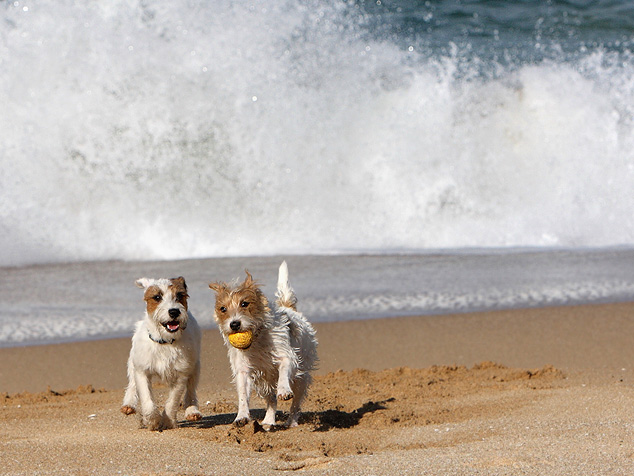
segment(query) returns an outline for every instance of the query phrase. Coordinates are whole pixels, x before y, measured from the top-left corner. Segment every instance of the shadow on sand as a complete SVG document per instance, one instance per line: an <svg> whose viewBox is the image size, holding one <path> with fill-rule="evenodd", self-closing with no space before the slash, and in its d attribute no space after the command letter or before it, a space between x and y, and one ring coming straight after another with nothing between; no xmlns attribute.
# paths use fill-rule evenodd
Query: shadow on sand
<svg viewBox="0 0 634 476"><path fill-rule="evenodd" d="M376 402L368 401L359 408L349 412L333 409L316 412L303 412L299 421L300 424L308 424L312 426L314 431L321 432L325 432L335 428L342 429L351 428L357 426L362 418L367 414L386 409L385 404L395 400L391 398L380 402ZM184 421L180 422L180 427L206 429L213 428L219 426L231 425L236 417L236 413L223 413L204 417L200 420L196 421ZM257 421L261 421L264 417L265 413L264 409L251 410L251 416ZM283 421L289 416L283 412L278 412L277 417L277 421ZM270 430L279 430L284 429L284 427L278 425Z"/></svg>

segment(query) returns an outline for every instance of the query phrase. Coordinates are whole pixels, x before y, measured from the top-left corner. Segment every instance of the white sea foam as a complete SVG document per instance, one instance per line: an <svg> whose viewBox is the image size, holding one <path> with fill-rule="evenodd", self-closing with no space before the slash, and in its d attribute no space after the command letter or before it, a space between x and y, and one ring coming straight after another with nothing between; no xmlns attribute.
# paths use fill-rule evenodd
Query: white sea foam
<svg viewBox="0 0 634 476"><path fill-rule="evenodd" d="M490 77L466 74L460 50L440 57L358 33L361 20L352 17L347 3L326 6L319 2L155 2L125 1L79 3L69 0L17 1L3 4L0 41L0 265L106 259L167 259L188 257L474 247L537 246L604 246L634 243L634 63L598 50L573 60L549 61L504 70Z"/></svg>

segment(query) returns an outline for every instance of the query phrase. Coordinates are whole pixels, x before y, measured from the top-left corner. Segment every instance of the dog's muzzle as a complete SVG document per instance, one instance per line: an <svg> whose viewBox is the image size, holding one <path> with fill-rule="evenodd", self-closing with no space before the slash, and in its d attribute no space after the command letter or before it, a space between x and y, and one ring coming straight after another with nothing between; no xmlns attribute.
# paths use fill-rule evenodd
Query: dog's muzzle
<svg viewBox="0 0 634 476"><path fill-rule="evenodd" d="M181 322L177 319L181 314L180 310L176 308L171 308L173 309L169 309L168 314L172 319L172 320L165 323L163 325L168 332L173 333L178 331L181 327Z"/></svg>

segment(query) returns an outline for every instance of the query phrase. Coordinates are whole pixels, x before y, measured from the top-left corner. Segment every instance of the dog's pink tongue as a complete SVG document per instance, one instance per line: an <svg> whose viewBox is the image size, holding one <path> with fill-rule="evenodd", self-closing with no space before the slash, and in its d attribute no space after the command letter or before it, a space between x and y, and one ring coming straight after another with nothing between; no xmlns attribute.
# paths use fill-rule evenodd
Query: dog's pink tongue
<svg viewBox="0 0 634 476"><path fill-rule="evenodd" d="M168 323L167 325L167 329L170 331L174 332L174 331L178 330L179 326L179 324L177 323Z"/></svg>

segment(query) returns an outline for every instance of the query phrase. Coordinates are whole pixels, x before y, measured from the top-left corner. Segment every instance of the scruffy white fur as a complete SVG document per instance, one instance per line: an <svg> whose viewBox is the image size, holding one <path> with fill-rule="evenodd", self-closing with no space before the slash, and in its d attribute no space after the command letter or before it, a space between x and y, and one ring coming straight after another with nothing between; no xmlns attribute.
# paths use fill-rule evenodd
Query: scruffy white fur
<svg viewBox="0 0 634 476"><path fill-rule="evenodd" d="M187 308L187 290L184 278L180 277L173 279L156 279L140 278L135 284L145 290L144 297L146 304L145 318L137 322L128 362L128 384L121 409L124 414L132 414L139 410L141 426L160 431L177 427L177 410L183 401L186 419L191 421L200 420L202 416L198 408L196 391L200 373L200 356L201 334L198 324ZM157 377L169 386L169 393L163 413L156 407L152 392L152 377Z"/></svg>
<svg viewBox="0 0 634 476"><path fill-rule="evenodd" d="M262 423L266 429L274 425L278 400L293 400L285 427L297 426L302 402L311 382L311 372L317 364L317 340L313 327L296 308L297 299L289 283L287 265L284 261L279 269L279 274L275 309L271 310L268 301L248 272L245 281L239 284L212 283L208 286L216 292L215 318L228 349L228 354L238 393L238 411L234 424L239 427L250 421L249 400L252 386L267 403L266 415ZM252 344L245 350L237 349L230 345L228 337L232 332L251 330L254 336Z"/></svg>

